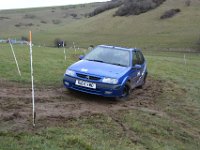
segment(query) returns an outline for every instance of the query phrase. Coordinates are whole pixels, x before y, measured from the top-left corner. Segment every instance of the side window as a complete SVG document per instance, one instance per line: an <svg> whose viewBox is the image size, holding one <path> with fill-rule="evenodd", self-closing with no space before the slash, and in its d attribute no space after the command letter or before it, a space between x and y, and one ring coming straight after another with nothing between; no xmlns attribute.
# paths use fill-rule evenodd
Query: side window
<svg viewBox="0 0 200 150"><path fill-rule="evenodd" d="M135 51L134 53L133 51L132 56L133 54L132 59L132 64L133 66L137 64L138 64L138 57Z"/></svg>
<svg viewBox="0 0 200 150"><path fill-rule="evenodd" d="M143 54L139 51L136 52L136 53L138 57L139 61L138 60L138 64L140 64L140 65L144 63L145 59L144 61L144 57Z"/></svg>

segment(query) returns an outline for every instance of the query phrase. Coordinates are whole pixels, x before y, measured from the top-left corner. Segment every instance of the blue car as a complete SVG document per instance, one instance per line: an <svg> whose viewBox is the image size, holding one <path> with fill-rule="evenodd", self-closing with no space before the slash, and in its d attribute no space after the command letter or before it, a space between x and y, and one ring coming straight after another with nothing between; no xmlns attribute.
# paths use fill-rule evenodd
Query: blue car
<svg viewBox="0 0 200 150"><path fill-rule="evenodd" d="M139 49L133 48L126 48L111 46L104 45L100 45L95 47L92 51L85 56L80 57L80 60L68 67L65 73L63 81L64 85L66 88L83 92L102 96L107 97L113 97L121 99L126 98L130 94L131 90L137 87L142 87L145 83L147 75L147 65L144 57L142 53Z"/></svg>

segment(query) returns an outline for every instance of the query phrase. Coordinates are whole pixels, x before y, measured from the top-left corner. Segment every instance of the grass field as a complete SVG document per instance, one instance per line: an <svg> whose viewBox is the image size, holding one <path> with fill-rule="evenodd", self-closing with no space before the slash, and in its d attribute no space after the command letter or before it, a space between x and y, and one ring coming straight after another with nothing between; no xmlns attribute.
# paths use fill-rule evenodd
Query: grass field
<svg viewBox="0 0 200 150"><path fill-rule="evenodd" d="M93 114L71 119L63 119L64 123L59 124L47 127L29 131L18 131L12 132L9 130L1 130L0 135L0 149L88 149L198 149L200 145L199 124L200 96L199 92L200 78L200 65L199 53L185 53L186 59L186 65L184 59L184 53L172 52L166 52L144 51L148 62L149 75L156 80L163 81L163 92L159 97L155 97L156 102L153 107L157 112L153 114L149 108L137 107L140 109L135 109L123 110L107 114ZM67 49L67 61L64 60L63 49L37 47L33 47L33 62L36 88L50 86L57 87L62 86L62 77L65 70L72 62L76 61L78 57L84 51L76 52L72 49ZM14 45L15 51L23 77L19 77L9 45L1 45L0 54L0 73L1 79L16 82L19 84L30 84L30 78L29 55L28 46L20 46Z"/></svg>
<svg viewBox="0 0 200 150"><path fill-rule="evenodd" d="M55 7L40 9L9 10L0 12L0 17L7 17L11 19L1 19L0 26L1 38L19 38L27 35L29 30L33 30L33 56L34 78L36 93L36 104L38 108L36 123L36 127L32 129L31 114L26 112L31 112L31 88L29 53L29 46L25 45L13 45L22 75L21 78L18 74L15 62L9 44L0 44L0 150L7 150L14 149L19 150L23 149L60 150L64 149L91 150L127 150L159 149L170 150L199 150L200 146L200 57L199 49L200 3L198 0L192 0L191 7L186 7L183 0L168 0L158 8L149 12L138 16L118 17L112 17L115 10L111 10L91 18L84 18L83 14L89 12L102 3L75 6ZM69 65L78 60L78 56L88 52L87 47L90 45L102 44L117 45L129 47L141 47L147 60L149 76L147 80L147 84L145 88L141 90L134 90L129 100L125 102L114 102L109 99L87 95L80 93L67 93L63 87L62 80L65 70ZM71 47L74 41L78 47L85 47L75 52L73 48L66 48L67 60L64 60L64 55L63 48L44 47L41 45L47 45L52 46L55 38L61 38L67 41L67 46ZM159 18L162 13L170 8L180 8L181 12L171 19L161 20ZM71 12L78 14L78 19L71 16ZM62 21L58 24L52 22L55 18ZM27 19L24 14L29 14L32 19ZM33 23L33 26L25 26L29 23ZM14 25L22 23L19 28Z"/></svg>
<svg viewBox="0 0 200 150"><path fill-rule="evenodd" d="M71 58L71 56L75 55L75 53L74 49L67 49L66 51L67 55L67 59L65 62L64 57L64 49L60 49L41 47L33 47L33 54L34 70L35 82L40 85L46 84L47 85L60 84L60 80L62 77L65 71L66 67L78 58L78 51L77 53L77 57ZM5 78L14 81L25 83L29 83L30 81L30 65L29 46L13 46L17 57L20 69L22 73L22 77L19 76L18 73L12 52L9 46L10 45L2 45L1 48L1 61L5 63L0 63L1 73L1 78Z"/></svg>

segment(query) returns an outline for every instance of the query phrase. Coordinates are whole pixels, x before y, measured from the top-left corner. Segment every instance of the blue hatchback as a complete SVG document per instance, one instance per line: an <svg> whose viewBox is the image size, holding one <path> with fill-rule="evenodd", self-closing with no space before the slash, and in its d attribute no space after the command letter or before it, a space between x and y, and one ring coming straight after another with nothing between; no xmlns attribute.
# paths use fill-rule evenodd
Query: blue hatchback
<svg viewBox="0 0 200 150"><path fill-rule="evenodd" d="M133 48L127 49L129 48L115 47L113 46L99 45L84 57L80 58L81 60L75 63L68 67L65 73L63 81L65 87L71 89L91 94L99 95L107 97L125 98L129 95L131 90L137 87L142 87L145 83L147 75L147 67L145 59L142 53L139 49Z"/></svg>

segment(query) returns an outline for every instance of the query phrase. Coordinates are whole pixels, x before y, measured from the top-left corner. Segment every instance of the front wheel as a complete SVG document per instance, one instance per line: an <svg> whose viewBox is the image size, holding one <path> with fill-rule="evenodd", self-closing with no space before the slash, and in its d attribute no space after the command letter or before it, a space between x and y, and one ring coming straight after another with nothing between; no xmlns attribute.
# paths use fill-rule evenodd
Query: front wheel
<svg viewBox="0 0 200 150"><path fill-rule="evenodd" d="M127 82L124 87L123 90L122 95L119 97L114 98L117 100L127 100L130 94L131 90L131 86L129 82Z"/></svg>

